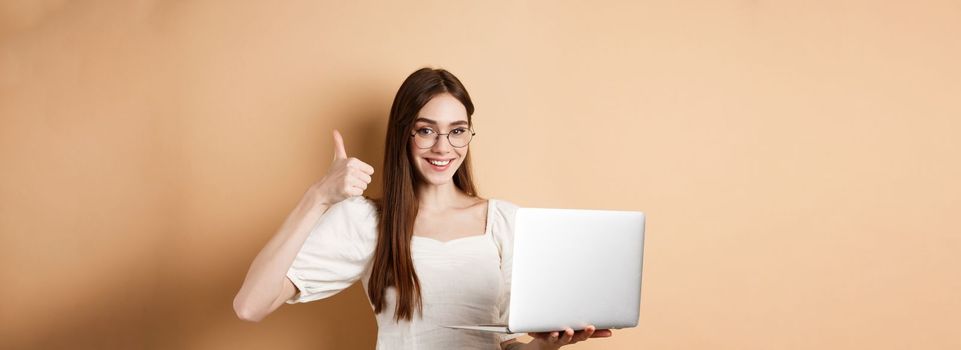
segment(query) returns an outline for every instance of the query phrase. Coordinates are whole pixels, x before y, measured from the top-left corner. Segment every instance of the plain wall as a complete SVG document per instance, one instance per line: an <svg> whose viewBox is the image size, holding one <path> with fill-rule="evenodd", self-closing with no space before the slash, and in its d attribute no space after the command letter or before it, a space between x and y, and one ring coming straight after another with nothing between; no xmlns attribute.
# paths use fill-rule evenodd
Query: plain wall
<svg viewBox="0 0 961 350"><path fill-rule="evenodd" d="M377 326L359 285L325 301L282 308L258 325L237 320L230 305L251 261L312 182L322 177L332 154L331 128L344 131L348 153L380 168L386 117L394 94L406 75L423 66L448 68L466 84L476 104L476 138L471 148L481 195L531 206L643 210L648 216L641 326L574 347L585 349L961 349L961 138L961 4L957 1L536 1L482 2L412 1L46 1L0 2L0 349L260 349L373 348Z"/></svg>

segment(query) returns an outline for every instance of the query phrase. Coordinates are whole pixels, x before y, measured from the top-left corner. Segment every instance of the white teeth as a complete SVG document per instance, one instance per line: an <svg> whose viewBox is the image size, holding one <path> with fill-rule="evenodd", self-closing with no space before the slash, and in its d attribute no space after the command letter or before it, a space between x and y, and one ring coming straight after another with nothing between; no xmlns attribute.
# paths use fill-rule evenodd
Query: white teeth
<svg viewBox="0 0 961 350"><path fill-rule="evenodd" d="M428 160L429 162L430 163L436 166L444 166L448 164L449 164L450 160L439 161L437 160Z"/></svg>

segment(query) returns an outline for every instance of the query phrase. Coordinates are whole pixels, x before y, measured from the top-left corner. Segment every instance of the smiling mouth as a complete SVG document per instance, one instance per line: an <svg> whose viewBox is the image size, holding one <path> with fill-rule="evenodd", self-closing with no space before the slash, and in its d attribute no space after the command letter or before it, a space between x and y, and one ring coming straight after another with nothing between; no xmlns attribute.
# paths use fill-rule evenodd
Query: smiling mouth
<svg viewBox="0 0 961 350"><path fill-rule="evenodd" d="M438 166L445 166L449 164L452 160L451 159L443 160L427 159L428 162L433 165Z"/></svg>

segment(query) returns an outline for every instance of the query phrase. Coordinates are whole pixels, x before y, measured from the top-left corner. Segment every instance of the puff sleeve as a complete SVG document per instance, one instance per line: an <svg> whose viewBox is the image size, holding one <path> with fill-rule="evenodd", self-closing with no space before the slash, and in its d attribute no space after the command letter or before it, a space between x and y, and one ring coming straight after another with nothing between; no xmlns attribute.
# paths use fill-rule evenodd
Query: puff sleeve
<svg viewBox="0 0 961 350"><path fill-rule="evenodd" d="M309 302L329 297L347 288L362 277L372 259L377 239L377 221L376 208L370 200L362 197L351 197L330 207L318 221L288 270L287 276L298 289L298 293L285 302L289 304Z"/></svg>
<svg viewBox="0 0 961 350"><path fill-rule="evenodd" d="M502 290L503 291L498 299L498 317L497 324L508 324L508 319L512 272L514 229L514 220L518 206L512 203L499 200L495 202L494 211L492 219L492 234L499 251L501 260ZM500 342L519 337L525 334L504 334L498 333L497 336Z"/></svg>

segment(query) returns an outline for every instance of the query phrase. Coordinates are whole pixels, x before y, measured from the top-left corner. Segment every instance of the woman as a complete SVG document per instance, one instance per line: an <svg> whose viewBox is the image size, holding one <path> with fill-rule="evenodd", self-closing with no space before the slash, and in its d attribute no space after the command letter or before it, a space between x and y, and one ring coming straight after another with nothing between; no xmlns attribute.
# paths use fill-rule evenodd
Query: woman
<svg viewBox="0 0 961 350"><path fill-rule="evenodd" d="M584 330L533 334L532 343L521 343L512 335L449 329L442 325L505 323L509 297L514 204L479 197L472 179L468 146L474 135L471 118L474 108L466 89L456 77L445 70L424 68L409 75L396 94L390 113L385 146L384 197L376 204L362 196L375 170L360 160L348 157L340 134L334 130L335 156L327 174L307 190L297 207L255 259L233 304L240 319L257 322L283 304L313 301L331 296L361 279L378 322L377 349L498 349L554 349L593 337L610 337L610 330L596 330L591 326Z"/></svg>

